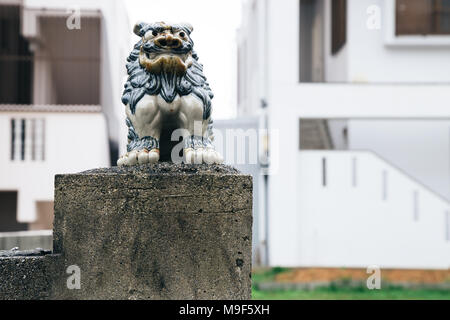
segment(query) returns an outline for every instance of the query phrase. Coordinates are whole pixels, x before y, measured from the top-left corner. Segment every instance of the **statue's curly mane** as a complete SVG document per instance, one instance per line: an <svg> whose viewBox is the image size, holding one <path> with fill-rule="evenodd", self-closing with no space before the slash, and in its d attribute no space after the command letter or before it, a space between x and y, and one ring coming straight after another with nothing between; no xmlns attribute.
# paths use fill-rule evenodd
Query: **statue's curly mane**
<svg viewBox="0 0 450 320"><path fill-rule="evenodd" d="M122 101L125 105L129 104L131 112L134 113L137 104L145 94L152 95L160 94L163 99L169 103L173 101L177 94L181 96L188 95L192 93L202 100L204 106L203 119L208 119L211 114L211 101L213 95L206 78L203 73L203 67L198 61L198 55L192 50L193 65L188 68L186 73L181 76L165 73L155 74L148 72L146 68L139 63L139 56L140 50L143 44L142 38L135 46L127 60L126 68L129 76L125 85L125 89L122 97Z"/></svg>

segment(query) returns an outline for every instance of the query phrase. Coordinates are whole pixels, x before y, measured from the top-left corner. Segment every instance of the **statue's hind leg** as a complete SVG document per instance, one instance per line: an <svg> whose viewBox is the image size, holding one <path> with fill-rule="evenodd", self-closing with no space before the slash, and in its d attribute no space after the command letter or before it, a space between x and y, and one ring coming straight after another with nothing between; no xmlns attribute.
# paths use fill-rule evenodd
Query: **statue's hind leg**
<svg viewBox="0 0 450 320"><path fill-rule="evenodd" d="M126 107L127 123L129 129L128 140L127 153L118 160L118 165L130 165L150 163L154 163L158 162L160 157L159 150L159 143L162 125L161 113L153 96L144 96L136 106L135 112L132 112L129 106Z"/></svg>

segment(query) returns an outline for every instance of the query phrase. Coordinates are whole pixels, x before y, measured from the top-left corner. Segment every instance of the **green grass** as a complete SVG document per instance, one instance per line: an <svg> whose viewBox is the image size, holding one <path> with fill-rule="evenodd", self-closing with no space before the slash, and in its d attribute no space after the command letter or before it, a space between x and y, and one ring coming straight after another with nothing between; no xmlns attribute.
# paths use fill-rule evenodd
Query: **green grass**
<svg viewBox="0 0 450 320"><path fill-rule="evenodd" d="M262 291L253 289L252 294L252 298L255 300L379 300L412 300L416 299L425 300L450 300L450 293L445 291L433 290L408 290L400 288L395 289L391 288L376 290L372 290L360 291L356 289L347 289L343 288L336 290L325 288L320 288L311 291L297 290L289 290L283 291L279 290L275 291Z"/></svg>
<svg viewBox="0 0 450 320"><path fill-rule="evenodd" d="M253 284L252 291L252 298L255 300L374 300L378 299L393 300L412 300L416 299L431 300L450 300L450 290L426 289L406 289L398 287L388 286L383 287L379 290L370 290L363 286L357 287L350 287L330 285L329 287L319 288L312 290L278 290L262 291L257 288L257 284L268 281L274 281L275 275L286 271L289 269L275 268L274 269L262 270L253 272L252 277Z"/></svg>

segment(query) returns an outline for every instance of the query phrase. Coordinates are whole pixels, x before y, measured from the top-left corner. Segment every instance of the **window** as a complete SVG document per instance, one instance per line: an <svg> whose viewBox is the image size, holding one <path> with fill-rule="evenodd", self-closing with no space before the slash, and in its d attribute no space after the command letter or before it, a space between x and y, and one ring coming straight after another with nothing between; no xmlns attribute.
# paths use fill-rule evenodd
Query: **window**
<svg viewBox="0 0 450 320"><path fill-rule="evenodd" d="M316 0L300 0L300 22L299 26L300 30L300 44L299 48L300 56L300 61L299 65L300 69L300 82L324 82L324 7L324 2Z"/></svg>
<svg viewBox="0 0 450 320"><path fill-rule="evenodd" d="M28 225L23 223L17 223L17 205L18 191L0 191L0 232L8 232L25 231L28 229Z"/></svg>
<svg viewBox="0 0 450 320"><path fill-rule="evenodd" d="M450 212L448 211L446 211L445 214L445 218L446 222L445 220L446 232L446 240L450 242Z"/></svg>
<svg viewBox="0 0 450 320"><path fill-rule="evenodd" d="M32 55L29 50L28 43L20 34L20 8L17 6L3 6L0 6L0 100L0 104L31 104L32 80Z"/></svg>
<svg viewBox="0 0 450 320"><path fill-rule="evenodd" d="M10 159L14 161L18 160L45 161L45 119L11 119L11 152Z"/></svg>
<svg viewBox="0 0 450 320"><path fill-rule="evenodd" d="M337 53L344 46L346 42L346 38L347 12L347 4L346 0L331 0L332 6L332 24L331 22L332 29L332 33L331 31L332 37L332 42L331 46L333 55Z"/></svg>
<svg viewBox="0 0 450 320"><path fill-rule="evenodd" d="M446 35L450 34L450 0L396 0L396 35Z"/></svg>
<svg viewBox="0 0 450 320"><path fill-rule="evenodd" d="M5 5L0 5L0 104L70 105L99 105L101 89L100 85L101 25L100 15L83 17L82 28L70 30L66 26L66 15L59 16L49 13L45 10L38 14L36 27L39 31L39 36L36 40L37 45L33 46L33 51L30 50L29 41L21 35L21 14L19 6Z"/></svg>
<svg viewBox="0 0 450 320"><path fill-rule="evenodd" d="M75 29L71 30L66 27L66 17L45 16L40 19L40 34L45 43L45 49L37 48L35 52L35 64L45 67L48 63L51 67L51 77L47 77L46 72L39 72L35 78L44 80L35 83L37 93L51 87L52 95L36 94L33 103L38 104L77 105L100 105L100 87L101 21L100 17L83 17L81 29Z"/></svg>
<svg viewBox="0 0 450 320"><path fill-rule="evenodd" d="M14 160L15 156L15 148L16 142L15 144L16 139L15 132L16 132L15 127L16 124L15 119L11 119L11 154L11 160Z"/></svg>
<svg viewBox="0 0 450 320"><path fill-rule="evenodd" d="M300 138L300 150L329 150L333 149L333 144L329 129L329 122L325 119L300 119L300 132L299 130Z"/></svg>
<svg viewBox="0 0 450 320"><path fill-rule="evenodd" d="M36 201L36 210L37 218L35 222L29 224L29 230L52 230L53 228L54 212L53 208L54 208L54 201Z"/></svg>
<svg viewBox="0 0 450 320"><path fill-rule="evenodd" d="M7 50L9 46L9 39L8 34L10 33L9 31L9 27L8 20L5 18L1 17L0 20L0 50L3 51Z"/></svg>

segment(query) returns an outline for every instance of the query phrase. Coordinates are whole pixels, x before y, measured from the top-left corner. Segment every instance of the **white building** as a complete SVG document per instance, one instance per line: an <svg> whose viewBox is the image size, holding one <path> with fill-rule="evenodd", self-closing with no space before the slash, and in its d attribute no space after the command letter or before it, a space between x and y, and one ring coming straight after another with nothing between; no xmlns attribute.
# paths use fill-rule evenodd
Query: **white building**
<svg viewBox="0 0 450 320"><path fill-rule="evenodd" d="M270 170L267 180L267 204L258 214L258 252L263 256L262 262L270 265L295 266L364 267L371 265L396 268L450 268L450 4L446 0L246 0L244 6L242 27L239 31L238 113L242 116L257 116L268 123L269 135Z"/></svg>
<svg viewBox="0 0 450 320"><path fill-rule="evenodd" d="M124 64L130 49L130 26L122 0L79 1L61 0L0 0L0 150L0 232L47 229L52 229L54 174L76 172L92 168L109 166L125 146L126 129L123 123L123 107L121 103L122 82L126 74Z"/></svg>

